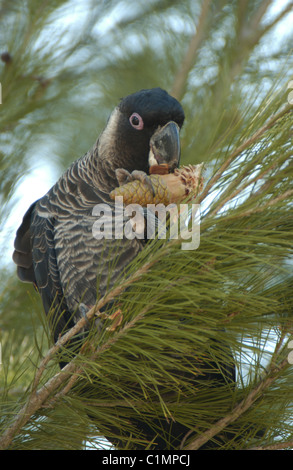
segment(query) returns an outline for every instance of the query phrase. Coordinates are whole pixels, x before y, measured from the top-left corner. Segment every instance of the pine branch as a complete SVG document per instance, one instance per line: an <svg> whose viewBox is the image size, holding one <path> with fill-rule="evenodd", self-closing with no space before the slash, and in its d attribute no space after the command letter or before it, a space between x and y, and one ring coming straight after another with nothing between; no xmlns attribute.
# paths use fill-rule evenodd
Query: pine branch
<svg viewBox="0 0 293 470"><path fill-rule="evenodd" d="M151 419L161 407L189 428L205 426L207 414L214 424L208 432L215 436L221 427L233 423L237 427L237 416L245 424L245 409L257 424L262 418L275 436L281 428L283 436L288 422L288 391L293 379L289 368L276 385L279 405L274 408L274 389L266 379L274 380L278 373L277 363L284 351L276 348L272 356L271 368L254 389L250 388L254 376L258 376L261 359L267 357L263 341L275 337L274 328L281 327L291 312L291 279L279 282L288 271L290 221L289 202L293 192L290 179L292 169L284 159L290 156L288 122L279 121L292 110L290 106L273 115L276 109L270 95L263 102L264 110L252 115L255 105L246 92L246 84L264 90L263 74L251 52L259 42L293 7L293 0L272 20L262 22L272 0L261 0L257 4L244 0L231 4L224 2L222 11L209 0L203 0L196 28L175 76L171 93L181 99L192 75L188 96L184 105L188 118L182 145L185 156L214 158L215 154L209 151L202 153L200 147L214 149L220 164L200 197L199 203L219 189L220 197L213 201L202 227L201 247L193 254L173 252L169 241L166 251L148 261L104 297L44 355L38 344L32 355L29 347L28 360L34 365L34 353L42 358L37 370L30 366L25 380L18 360L27 350L10 334L13 327L22 339L28 324L30 329L25 341L30 345L39 332L30 326L31 301L26 306L24 292L13 284L8 301L1 306L11 349L18 349L18 355L5 353L11 358L8 381L3 386L3 396L6 401L7 383L20 382L23 391L31 381L30 394L23 397L24 407L14 406L11 420L0 441L2 447L40 445L53 421L59 428L50 435L53 445L60 440L68 446L70 432L59 433L69 425L65 422L67 400L75 403L74 413L83 417L84 405L95 407L101 435L114 417L113 407L121 407L121 434L128 428L129 416L146 414ZM54 26L54 19L29 0L21 22L16 14L10 39L3 28L3 40L12 56L12 61L2 65L6 86L2 87L6 102L3 143L12 150L0 168L5 177L1 188L4 198L27 163L32 147L42 147L37 137L43 135L55 144L45 148L65 167L96 137L96 130L104 125L104 119L115 99L139 87L168 86L168 70L173 70L175 53L165 56L164 52L186 40L186 30L172 32L168 18L183 13L193 25L191 2L162 2L162 29L156 33L164 48L156 48L156 39L148 26L160 7L140 4L136 16L117 19L116 27L100 28L112 10L111 4L105 9L97 7L85 29L69 48L57 39L36 52L35 37L47 37L46 25ZM161 379L167 390L175 383L169 368L173 358L152 344L159 328L166 332L160 345L168 351L174 347L184 361L189 342L199 354L206 353L200 346L213 335L219 323L227 328L229 336L218 334L236 353L234 360L239 369L239 380L243 385L242 364L248 368L248 386L234 390L238 405L231 409L229 398L224 408L221 393L208 391L193 402L180 396L175 413L172 398L153 394L153 404L145 398L156 381ZM48 366L68 341L83 330L89 320L100 316L102 307L121 296L129 308L130 321L105 338L88 336L78 355L48 381ZM277 68L264 78L275 85L284 66L284 49L266 55L266 64L272 58ZM293 446L288 431L286 441L264 446L260 438L256 450L277 450ZM227 154L227 138L238 138L236 121L246 125L242 138L231 153ZM99 382L92 395L77 395L89 376ZM190 322L181 337L177 321L183 313ZM238 335L250 340L255 362L246 351ZM129 386L138 376L143 393L139 395ZM40 410L45 407L54 408L46 419L39 419ZM146 292L151 293L152 315L147 315ZM84 115L80 113L80 99L76 100L77 84L82 93ZM139 41L139 48L131 48L134 34ZM136 364L128 361L127 352L138 358ZM88 115L92 124L91 132L85 133ZM83 129L76 140L71 140L76 128ZM272 404L272 417L261 415ZM17 41L23 26L26 42ZM230 209L214 220L226 203ZM62 138L58 145L59 123L62 123ZM3 422L9 412L3 403ZM150 359L150 369L139 368ZM245 190L245 203L241 206L241 192ZM196 416L191 412L198 407L203 410ZM79 430L81 441L88 430ZM123 292L137 281L130 290L130 297ZM249 186L254 180L256 184L248 195ZM220 363L226 356L217 351ZM4 273L1 295L7 281ZM7 11L13 24L13 10ZM202 398L212 407L203 407ZM200 54L203 44L208 54ZM153 50L158 56L155 67ZM52 11L64 2L52 5ZM141 283L139 276L148 273ZM7 306L12 315L7 319ZM97 56L97 35L100 46ZM278 162L280 170L272 169ZM285 328L283 339L290 330ZM18 125L18 133L11 132ZM211 7L217 16L211 16ZM92 76L98 77L93 85ZM225 415L226 421L217 420ZM63 12L57 11L59 20ZM200 331L194 323L199 322Z"/></svg>
<svg viewBox="0 0 293 470"><path fill-rule="evenodd" d="M206 186L203 191L197 199L197 203L201 203L209 194L210 191L235 159L244 151L254 144L259 141L262 136L270 129L275 125L276 125L281 118L292 111L292 105L286 105L283 109L276 114L272 116L269 120L250 137L246 139L243 143L238 146L224 162L221 166L215 173ZM220 207L214 210L218 211L222 207Z"/></svg>
<svg viewBox="0 0 293 470"><path fill-rule="evenodd" d="M205 36L206 32L206 26L211 0L204 0L195 33L190 42L185 56L182 62L174 79L173 85L171 89L170 94L180 101L182 98L186 84L187 79L190 72L192 68L199 49Z"/></svg>
<svg viewBox="0 0 293 470"><path fill-rule="evenodd" d="M37 390L42 375L45 370L48 363L60 349L63 346L86 326L87 322L95 316L105 316L99 312L107 303L113 300L120 295L123 291L147 272L161 258L156 258L144 264L135 272L98 301L96 305L89 310L84 317L79 320L68 332L63 335L47 353L37 370L33 384L31 393L26 403L17 414L13 422L2 435L0 439L0 450L6 449L11 443L14 437L19 431L29 420L34 413L45 405L46 400L65 382L69 379L69 381L55 398L63 396L70 391L83 369L76 362L76 358L70 361L60 372L56 374L43 385L41 389ZM141 319L148 309L146 308L123 328L117 334L96 350L90 359L94 360L107 349L118 340L118 338L131 328ZM161 250L161 255L164 255L164 250Z"/></svg>
<svg viewBox="0 0 293 470"><path fill-rule="evenodd" d="M108 349L133 327L134 327L137 322L141 320L148 311L150 307L148 306L144 309L129 322L123 327L119 329L119 331L100 347L95 350L93 354L89 357L89 361L95 361L99 358L97 357L102 354ZM70 379L64 388L59 392L55 396L53 400L54 402L67 394L71 389L76 382L80 377L84 370L82 365L75 370ZM84 346L87 346L86 342Z"/></svg>
<svg viewBox="0 0 293 470"><path fill-rule="evenodd" d="M237 20L239 27L236 33L231 52L231 58L228 63L228 68L225 77L224 85L220 79L220 86L217 91L213 101L227 100L228 93L230 93L231 87L235 81L236 77L240 76L254 48L258 45L262 38L292 10L292 2L289 3L276 17L272 22L263 27L261 26L261 22L264 16L272 2L272 0L263 0L250 19L249 11L251 8L250 2L241 2L237 16ZM224 87L225 93L223 93L223 88ZM227 67L227 63L225 63L225 67Z"/></svg>
<svg viewBox="0 0 293 470"><path fill-rule="evenodd" d="M35 378L32 390L34 392L40 381L40 379L48 363L52 358L60 349L64 345L69 342L71 338L78 334L94 316L100 316L100 311L105 305L113 300L117 297L130 285L137 280L151 268L156 261L146 263L131 276L127 278L120 284L99 300L96 305L89 310L84 317L83 317L66 333L60 338L48 352L42 361L35 376Z"/></svg>
<svg viewBox="0 0 293 470"><path fill-rule="evenodd" d="M254 13L251 24L251 30L255 32L256 31L257 31L263 18L263 17L272 3L272 0L263 0L260 4L257 11Z"/></svg>
<svg viewBox="0 0 293 470"><path fill-rule="evenodd" d="M198 438L194 439L186 448L186 450L197 450L203 445L227 427L227 426L235 421L253 405L264 392L278 377L281 371L287 368L289 364L287 357L280 363L279 367L272 364L264 378L260 381L256 387L249 393L247 397L242 400L239 404L235 406L231 413L221 419L216 423L209 429L201 434Z"/></svg>
<svg viewBox="0 0 293 470"><path fill-rule="evenodd" d="M291 440L274 444L266 446L259 446L250 448L247 450L277 450L292 449L293 447L293 439Z"/></svg>
<svg viewBox="0 0 293 470"><path fill-rule="evenodd" d="M268 24L264 27L262 29L256 36L255 42L257 43L263 35L267 33L269 31L283 19L286 15L292 11L293 7L293 2L289 2L289 3L275 18L272 22ZM271 2L272 1L267 2L270 4ZM263 15L265 13L262 13L262 17Z"/></svg>
<svg viewBox="0 0 293 470"><path fill-rule="evenodd" d="M268 208L273 207L273 206L278 204L286 199L288 199L293 196L293 190L288 190L281 194L277 197L273 199L272 199L265 204L260 207L254 208L244 211L243 211L239 214L235 214L231 216L229 216L230 219L248 217L254 214L263 212L267 210Z"/></svg>

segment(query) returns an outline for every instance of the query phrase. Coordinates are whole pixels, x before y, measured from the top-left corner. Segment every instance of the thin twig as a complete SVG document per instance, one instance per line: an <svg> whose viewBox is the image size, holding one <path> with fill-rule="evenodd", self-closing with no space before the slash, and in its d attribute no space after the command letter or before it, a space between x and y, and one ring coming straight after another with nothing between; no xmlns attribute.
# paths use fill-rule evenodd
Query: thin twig
<svg viewBox="0 0 293 470"><path fill-rule="evenodd" d="M139 321L143 318L150 308L150 304L146 304L148 305L136 315L132 320L127 323L117 331L115 335L108 339L108 341L96 349L94 353L90 358L91 361L93 361L106 350L110 348L123 335ZM78 378L79 378L83 371L82 367L79 367L79 369L75 371L71 378L65 387L54 397L54 401L59 398L67 394L74 384ZM173 283L170 284L160 291L160 293L152 299L153 303L159 297L162 291L167 291L173 288ZM176 283L180 282L179 278Z"/></svg>
<svg viewBox="0 0 293 470"><path fill-rule="evenodd" d="M258 8L254 13L252 19L248 13L250 6L249 2L243 2L238 15L238 20L241 27L236 38L236 52L235 57L231 64L228 83L232 84L236 76L240 74L246 61L254 47L258 45L263 36L271 30L275 25L279 23L284 16L292 10L292 2L285 7L274 19L271 23L268 23L264 26L260 25L268 9L272 3L272 0L263 0L260 4Z"/></svg>
<svg viewBox="0 0 293 470"><path fill-rule="evenodd" d="M124 282L111 290L110 292L97 302L95 306L87 312L86 316L79 320L66 334L62 336L50 350L42 361L35 377L31 393L26 403L21 409L10 426L4 432L0 440L0 450L6 449L11 443L17 432L27 423L30 418L37 410L41 408L50 395L55 391L70 377L78 372L78 366L75 362L74 359L63 368L60 372L56 374L37 392L37 386L45 367L57 351L82 329L91 318L105 305L119 295L131 284L136 281L153 266L156 260L146 263ZM76 379L70 380L71 387ZM130 321L128 328L132 325Z"/></svg>
<svg viewBox="0 0 293 470"><path fill-rule="evenodd" d="M256 176L247 179L243 184L238 186L233 192L232 190L233 186L235 186L233 181L222 196L220 202L216 205L215 209L211 210L208 214L208 216L213 216L217 214L228 202L233 200L237 196L243 192L243 191L254 183L256 183L260 180L266 175L277 167L280 166L280 162L276 159L272 164L263 170L258 172ZM285 193L274 199L265 204L265 207L273 205L281 200L285 199L291 195L291 190L285 192ZM264 208L254 209L254 212L261 212ZM245 179L244 175L243 177L244 181ZM229 195L225 197L225 194Z"/></svg>
<svg viewBox="0 0 293 470"><path fill-rule="evenodd" d="M232 219L245 217L250 216L256 213L260 213L286 199L292 196L293 196L293 190L289 190L275 198L270 200L265 204L260 207L255 208L244 211L239 214L235 215L229 216L229 219Z"/></svg>
<svg viewBox="0 0 293 470"><path fill-rule="evenodd" d="M267 368L266 374L256 387L233 409L231 413L220 420L209 429L191 442L186 448L188 450L196 450L224 429L228 425L235 421L235 420L252 406L254 402L258 399L265 389L269 387L274 381L278 377L278 373L283 369L288 366L288 358L286 358L278 365L276 362L276 358L281 349L286 335L286 331L283 331L274 349L269 366ZM292 441L287 441L289 442L275 444L272 446L278 445L280 449L289 447L292 445ZM269 450L269 447L258 448L258 450Z"/></svg>
<svg viewBox="0 0 293 470"><path fill-rule="evenodd" d="M255 401L259 398L266 388L267 388L274 382L277 377L279 372L283 369L288 366L288 361L286 357L282 362L271 374L272 375L267 374L265 378L259 382L259 384L249 393L247 397L242 400L228 415L216 422L213 426L191 442L186 448L186 450L197 450L203 445L215 436L233 422L237 419L253 405Z"/></svg>
<svg viewBox="0 0 293 470"><path fill-rule="evenodd" d="M108 349L121 338L122 334L123 335L139 321L141 320L149 309L149 305L144 309L129 322L123 327L105 343L96 349L89 359L90 361L94 361L103 353ZM81 375L83 371L83 367L81 365L74 373L71 377L69 381L63 389L54 397L54 401L67 394Z"/></svg>
<svg viewBox="0 0 293 470"><path fill-rule="evenodd" d="M250 24L250 30L254 33L256 34L259 29L260 24L265 14L272 3L272 0L263 0L260 4L257 10L253 15L253 17Z"/></svg>
<svg viewBox="0 0 293 470"><path fill-rule="evenodd" d="M182 98L188 75L193 65L200 46L204 37L206 29L206 23L209 11L211 0L204 0L195 33L190 42L188 49L175 77L173 85L170 94L179 100Z"/></svg>
<svg viewBox="0 0 293 470"><path fill-rule="evenodd" d="M241 153L252 145L256 143L264 134L276 124L278 120L288 113L292 111L292 105L287 105L278 113L271 117L266 124L265 124L259 129L250 137L235 149L225 161L210 180L201 194L197 200L197 203L200 203L206 198L210 191L230 165Z"/></svg>
<svg viewBox="0 0 293 470"><path fill-rule="evenodd" d="M48 381L41 389L41 390L30 395L29 399L19 412L12 423L5 431L2 435L0 442L0 450L7 449L16 433L27 423L32 414L36 412L41 407L48 397L50 393L59 387L70 375L74 369L75 365L72 361L66 366L57 374Z"/></svg>
<svg viewBox="0 0 293 470"><path fill-rule="evenodd" d="M293 439L291 440L277 443L266 446L261 446L249 448L248 450L277 450L288 449L292 449L293 447Z"/></svg>
<svg viewBox="0 0 293 470"><path fill-rule="evenodd" d="M140 278L156 261L146 263L131 276L112 290L98 301L95 306L94 306L87 312L85 316L80 319L71 329L60 338L48 352L44 358L41 362L36 373L32 389L32 391L36 390L39 383L41 377L48 363L52 358L60 349L63 346L74 336L79 333L96 314L109 302L120 295L128 286Z"/></svg>
<svg viewBox="0 0 293 470"><path fill-rule="evenodd" d="M265 34L277 24L280 22L280 21L285 15L293 10L293 2L291 2L277 15L276 16L272 22L263 27L261 31L259 32L257 36L259 36L257 40L257 43L261 37Z"/></svg>

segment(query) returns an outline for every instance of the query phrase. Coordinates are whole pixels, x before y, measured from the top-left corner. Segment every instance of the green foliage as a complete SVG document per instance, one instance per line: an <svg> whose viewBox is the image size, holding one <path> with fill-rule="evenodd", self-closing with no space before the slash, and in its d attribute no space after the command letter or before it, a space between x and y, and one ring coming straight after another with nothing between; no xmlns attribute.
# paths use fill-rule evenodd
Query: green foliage
<svg viewBox="0 0 293 470"><path fill-rule="evenodd" d="M54 165L56 173L91 147L120 97L142 88L162 86L182 100L187 119L182 132L182 163L205 163L205 187L197 202L201 203L201 240L198 250L183 251L179 241L154 240L136 260L105 299L99 299L99 309L109 300L113 301L111 314L121 309L123 322L115 329L109 316L100 332L94 327L79 354L61 374L57 365L60 353L65 354L66 344L48 354L51 339L38 295L32 288L17 281L12 265L2 267L0 295L2 362L0 378L2 433L12 424L11 439L0 443L13 449L79 449L86 442L99 449L106 446L103 436L115 436L117 428L132 431L128 418L143 414L150 423L158 414L182 422L193 431L181 445L196 449L197 438L216 439L226 431L230 434L222 449L276 446L292 447L292 402L293 368L288 362L288 342L292 336L292 240L293 222L292 111L287 102L289 71L292 67L288 36L275 40L276 26L289 16L292 3L279 12L269 14L272 2L260 1L209 2L175 1L130 2L126 1L92 2L39 1L1 2L2 22L10 27L0 27L0 50L9 53L0 64L2 91L0 149L2 227L16 204L11 197L22 176L37 166ZM231 363L230 348L237 365L237 387L228 385L206 390L197 368L212 361L216 364ZM125 446L131 450L141 441L135 434L132 439L125 437ZM12 251L12 242L6 239L2 251ZM196 384L191 384L186 371L193 376ZM36 388L42 401L37 402Z"/></svg>

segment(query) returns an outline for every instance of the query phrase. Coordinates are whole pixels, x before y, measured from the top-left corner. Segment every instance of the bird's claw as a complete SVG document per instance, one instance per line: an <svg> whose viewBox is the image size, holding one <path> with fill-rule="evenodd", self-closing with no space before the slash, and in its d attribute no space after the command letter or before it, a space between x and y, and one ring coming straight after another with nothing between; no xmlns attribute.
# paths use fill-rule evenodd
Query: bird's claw
<svg viewBox="0 0 293 470"><path fill-rule="evenodd" d="M121 168L116 170L116 177L120 186L121 186L130 182L137 180L143 183L143 185L147 187L149 191L151 191L152 195L155 196L155 189L152 183L152 181L149 175L148 175L144 172L139 170L135 170L131 172L131 173L126 170Z"/></svg>
<svg viewBox="0 0 293 470"><path fill-rule="evenodd" d="M119 186L121 186L125 184L130 181L131 181L131 174L128 170L121 168L118 169L117 168L115 172L117 180L119 184Z"/></svg>

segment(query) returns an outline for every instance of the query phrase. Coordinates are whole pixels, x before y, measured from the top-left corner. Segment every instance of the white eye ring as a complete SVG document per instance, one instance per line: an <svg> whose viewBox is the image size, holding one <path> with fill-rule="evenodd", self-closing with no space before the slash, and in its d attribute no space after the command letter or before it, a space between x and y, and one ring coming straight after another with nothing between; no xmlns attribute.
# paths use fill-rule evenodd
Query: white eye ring
<svg viewBox="0 0 293 470"><path fill-rule="evenodd" d="M130 116L129 121L131 125L131 126L137 130L142 130L144 126L143 120L141 116L137 113L134 113Z"/></svg>

